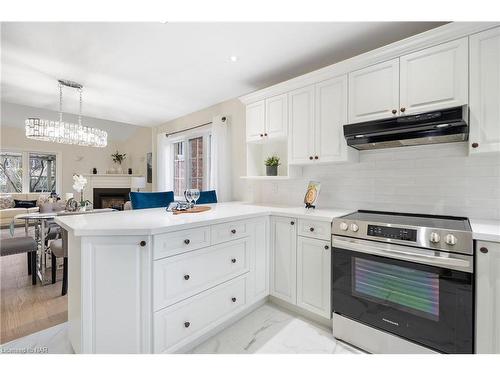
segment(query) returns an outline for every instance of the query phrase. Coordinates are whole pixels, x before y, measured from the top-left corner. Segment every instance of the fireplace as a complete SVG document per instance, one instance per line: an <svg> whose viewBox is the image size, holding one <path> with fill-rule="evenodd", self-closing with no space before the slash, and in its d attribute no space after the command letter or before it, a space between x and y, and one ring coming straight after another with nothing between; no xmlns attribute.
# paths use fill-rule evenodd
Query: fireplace
<svg viewBox="0 0 500 375"><path fill-rule="evenodd" d="M111 208L119 210L123 210L124 205L129 199L130 188L93 188L93 207L97 209L98 208Z"/></svg>

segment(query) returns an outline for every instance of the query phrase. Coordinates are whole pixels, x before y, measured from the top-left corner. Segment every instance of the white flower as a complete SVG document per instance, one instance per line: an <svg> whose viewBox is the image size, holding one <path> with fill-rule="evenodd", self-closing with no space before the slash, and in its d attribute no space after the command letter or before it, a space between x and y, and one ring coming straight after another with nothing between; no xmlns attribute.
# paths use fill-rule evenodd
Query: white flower
<svg viewBox="0 0 500 375"><path fill-rule="evenodd" d="M84 191L83 190L84 188L87 183L87 179L81 175L79 175L75 174L74 176L73 174L73 189L78 192Z"/></svg>

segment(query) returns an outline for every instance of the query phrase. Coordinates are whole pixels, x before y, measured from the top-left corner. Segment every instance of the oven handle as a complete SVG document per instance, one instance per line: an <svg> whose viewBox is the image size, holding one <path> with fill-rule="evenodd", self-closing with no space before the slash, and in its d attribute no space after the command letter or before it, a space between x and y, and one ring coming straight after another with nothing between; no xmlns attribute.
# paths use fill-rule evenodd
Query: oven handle
<svg viewBox="0 0 500 375"><path fill-rule="evenodd" d="M423 264L452 269L469 273L473 273L473 256L421 249L415 248L415 252L408 251L408 247L391 244L379 244L375 245L374 242L365 240L342 238L343 237L332 236L332 247L349 250L357 252L375 255Z"/></svg>

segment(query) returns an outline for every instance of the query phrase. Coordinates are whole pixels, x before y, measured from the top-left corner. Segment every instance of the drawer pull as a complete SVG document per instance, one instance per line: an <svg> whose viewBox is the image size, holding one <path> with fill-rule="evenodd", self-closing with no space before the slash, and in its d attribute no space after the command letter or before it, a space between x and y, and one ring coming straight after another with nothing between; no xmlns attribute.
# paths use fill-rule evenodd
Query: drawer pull
<svg viewBox="0 0 500 375"><path fill-rule="evenodd" d="M485 247L481 247L480 249L480 253L481 252L485 254L489 253L488 252L488 249Z"/></svg>
<svg viewBox="0 0 500 375"><path fill-rule="evenodd" d="M232 229L231 232L232 234L236 234L236 229Z"/></svg>
<svg viewBox="0 0 500 375"><path fill-rule="evenodd" d="M293 225L296 223L293 221L291 221L290 224Z"/></svg>
<svg viewBox="0 0 500 375"><path fill-rule="evenodd" d="M184 242L187 246L190 242L190 240L189 239L185 239Z"/></svg>
<svg viewBox="0 0 500 375"><path fill-rule="evenodd" d="M231 299L233 303L237 301L238 300L234 297L231 298Z"/></svg>
<svg viewBox="0 0 500 375"><path fill-rule="evenodd" d="M185 276L184 274L184 279L187 280L191 279L190 278L190 275L186 274Z"/></svg>
<svg viewBox="0 0 500 375"><path fill-rule="evenodd" d="M328 247L330 246L326 245L324 246L325 250L328 250L330 248Z"/></svg>
<svg viewBox="0 0 500 375"><path fill-rule="evenodd" d="M310 231L313 232L314 232L314 227L310 227Z"/></svg>
<svg viewBox="0 0 500 375"><path fill-rule="evenodd" d="M190 326L190 322L189 321L185 321L187 322L184 322L184 327L187 328Z"/></svg>
<svg viewBox="0 0 500 375"><path fill-rule="evenodd" d="M142 240L144 241L140 241L140 245L141 247L145 247L146 245L146 241Z"/></svg>
<svg viewBox="0 0 500 375"><path fill-rule="evenodd" d="M231 261L233 264L236 263L236 259L234 258L232 258Z"/></svg>

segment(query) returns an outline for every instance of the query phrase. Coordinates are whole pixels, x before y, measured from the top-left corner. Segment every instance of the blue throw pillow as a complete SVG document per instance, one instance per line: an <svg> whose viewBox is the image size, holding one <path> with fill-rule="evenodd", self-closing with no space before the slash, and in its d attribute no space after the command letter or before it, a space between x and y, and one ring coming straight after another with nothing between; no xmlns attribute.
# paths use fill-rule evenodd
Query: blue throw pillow
<svg viewBox="0 0 500 375"><path fill-rule="evenodd" d="M196 203L199 204L204 204L217 203L217 195L215 190L212 190L208 191L201 191L200 193L200 197Z"/></svg>
<svg viewBox="0 0 500 375"><path fill-rule="evenodd" d="M131 204L133 209L144 209L149 208L168 207L169 204L174 201L174 195L173 191L169 191L165 192L131 192L129 193Z"/></svg>

